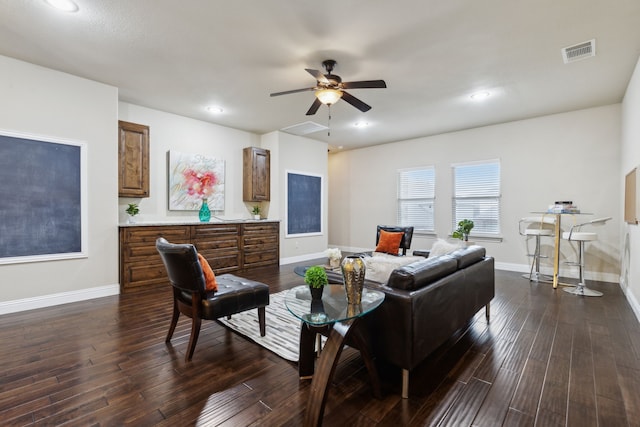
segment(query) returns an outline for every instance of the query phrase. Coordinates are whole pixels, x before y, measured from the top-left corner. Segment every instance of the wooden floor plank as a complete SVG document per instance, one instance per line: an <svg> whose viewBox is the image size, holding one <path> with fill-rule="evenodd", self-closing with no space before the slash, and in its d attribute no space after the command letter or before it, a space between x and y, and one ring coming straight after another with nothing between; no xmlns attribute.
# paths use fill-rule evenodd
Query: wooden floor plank
<svg viewBox="0 0 640 427"><path fill-rule="evenodd" d="M122 295L0 316L0 417L3 425L57 425L80 426L100 425L145 426L206 425L301 426L309 392L309 382L298 379L297 365L282 359L215 322L204 322L192 362L183 362L192 323L181 317L171 343L164 344L171 313L171 289L167 286L157 286ZM482 310L411 373L410 399L400 399L400 369L377 360L384 396L379 400L372 397L368 376L358 352L350 348L344 351L329 391L324 425L375 426L472 425L537 426L640 425L640 326L618 285L598 282L589 285L606 293L602 298L582 298L553 289L549 284L529 282L517 273L496 271L496 294L491 306L491 320L487 323ZM293 271L294 264L242 273L247 278L269 283L272 294L303 283Z"/></svg>

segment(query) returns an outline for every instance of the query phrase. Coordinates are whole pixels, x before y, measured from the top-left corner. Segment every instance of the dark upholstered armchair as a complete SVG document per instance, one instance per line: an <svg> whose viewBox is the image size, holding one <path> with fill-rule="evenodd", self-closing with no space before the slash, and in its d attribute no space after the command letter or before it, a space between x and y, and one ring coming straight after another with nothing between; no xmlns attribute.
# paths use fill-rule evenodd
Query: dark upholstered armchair
<svg viewBox="0 0 640 427"><path fill-rule="evenodd" d="M402 239L400 243L400 248L402 251L402 255L406 255L407 250L410 248L411 244L414 227L412 226L408 226L404 227L400 226L393 226L377 225L376 242L376 246L378 245L380 238L381 230L389 232L403 232L404 234Z"/></svg>
<svg viewBox="0 0 640 427"><path fill-rule="evenodd" d="M205 277L195 247L191 244L173 244L168 242L163 238L157 238L156 247L163 261L173 288L173 314L169 330L166 339L166 343L170 341L175 330L180 313L192 318L192 326L188 349L185 358L187 362L191 360L198 338L202 319L213 320L251 309L257 308L261 336L265 336L265 306L269 304L269 288L266 284L241 278L230 274L224 274L216 277L218 290L214 292L206 290Z"/></svg>

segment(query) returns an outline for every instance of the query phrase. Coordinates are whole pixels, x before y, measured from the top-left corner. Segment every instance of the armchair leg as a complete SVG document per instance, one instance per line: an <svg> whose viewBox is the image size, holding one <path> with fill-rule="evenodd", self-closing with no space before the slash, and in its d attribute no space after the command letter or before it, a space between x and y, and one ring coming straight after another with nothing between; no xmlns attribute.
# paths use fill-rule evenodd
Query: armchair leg
<svg viewBox="0 0 640 427"><path fill-rule="evenodd" d="M178 303L174 300L173 314L169 330L165 340L166 343L170 342L176 327L180 313L177 304Z"/></svg>
<svg viewBox="0 0 640 427"><path fill-rule="evenodd" d="M258 314L259 322L260 334L261 336L265 336L266 332L265 309L264 305L263 307L258 307Z"/></svg>
<svg viewBox="0 0 640 427"><path fill-rule="evenodd" d="M402 390L401 395L403 399L408 399L409 389L409 370L407 369L402 369Z"/></svg>
<svg viewBox="0 0 640 427"><path fill-rule="evenodd" d="M486 304L485 309L485 315L488 322L490 319L490 302Z"/></svg>
<svg viewBox="0 0 640 427"><path fill-rule="evenodd" d="M191 361L195 348L198 339L201 326L201 319L198 317L194 317L192 320L192 329L188 347L187 353L185 357L185 362Z"/></svg>

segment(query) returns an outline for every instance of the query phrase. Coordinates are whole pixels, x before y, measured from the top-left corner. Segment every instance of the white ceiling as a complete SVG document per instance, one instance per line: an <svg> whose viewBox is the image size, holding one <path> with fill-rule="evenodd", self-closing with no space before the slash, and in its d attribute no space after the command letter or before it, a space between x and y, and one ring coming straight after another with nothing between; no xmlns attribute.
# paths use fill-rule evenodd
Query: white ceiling
<svg viewBox="0 0 640 427"><path fill-rule="evenodd" d="M58 13L41 0L0 0L0 54L119 87L120 100L260 134L311 120L326 126L329 115L324 105L315 116L304 116L314 98L311 91L270 98L269 93L314 86L315 81L304 68L321 69L324 58L338 61L335 71L345 81L385 79L388 89L358 89L349 91L374 108L363 114L342 100L332 107L331 136L325 131L306 135L347 149L620 102L640 53L640 0L617 0L326 0L319 2L304 0L102 0L77 0L78 13ZM561 48L596 38L596 57L564 65ZM472 102L468 95L479 90L490 90L493 95L482 102ZM224 107L224 114L212 116L205 107L216 104ZM365 129L353 127L358 120L371 124Z"/></svg>

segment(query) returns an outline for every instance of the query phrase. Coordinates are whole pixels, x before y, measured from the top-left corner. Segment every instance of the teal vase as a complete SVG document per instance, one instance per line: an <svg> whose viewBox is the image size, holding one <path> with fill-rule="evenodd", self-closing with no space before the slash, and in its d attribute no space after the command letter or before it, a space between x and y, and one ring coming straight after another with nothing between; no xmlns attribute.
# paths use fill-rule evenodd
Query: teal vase
<svg viewBox="0 0 640 427"><path fill-rule="evenodd" d="M211 217L211 213L209 208L207 199L202 199L202 203L201 207L199 211L199 220L202 222L209 222Z"/></svg>

